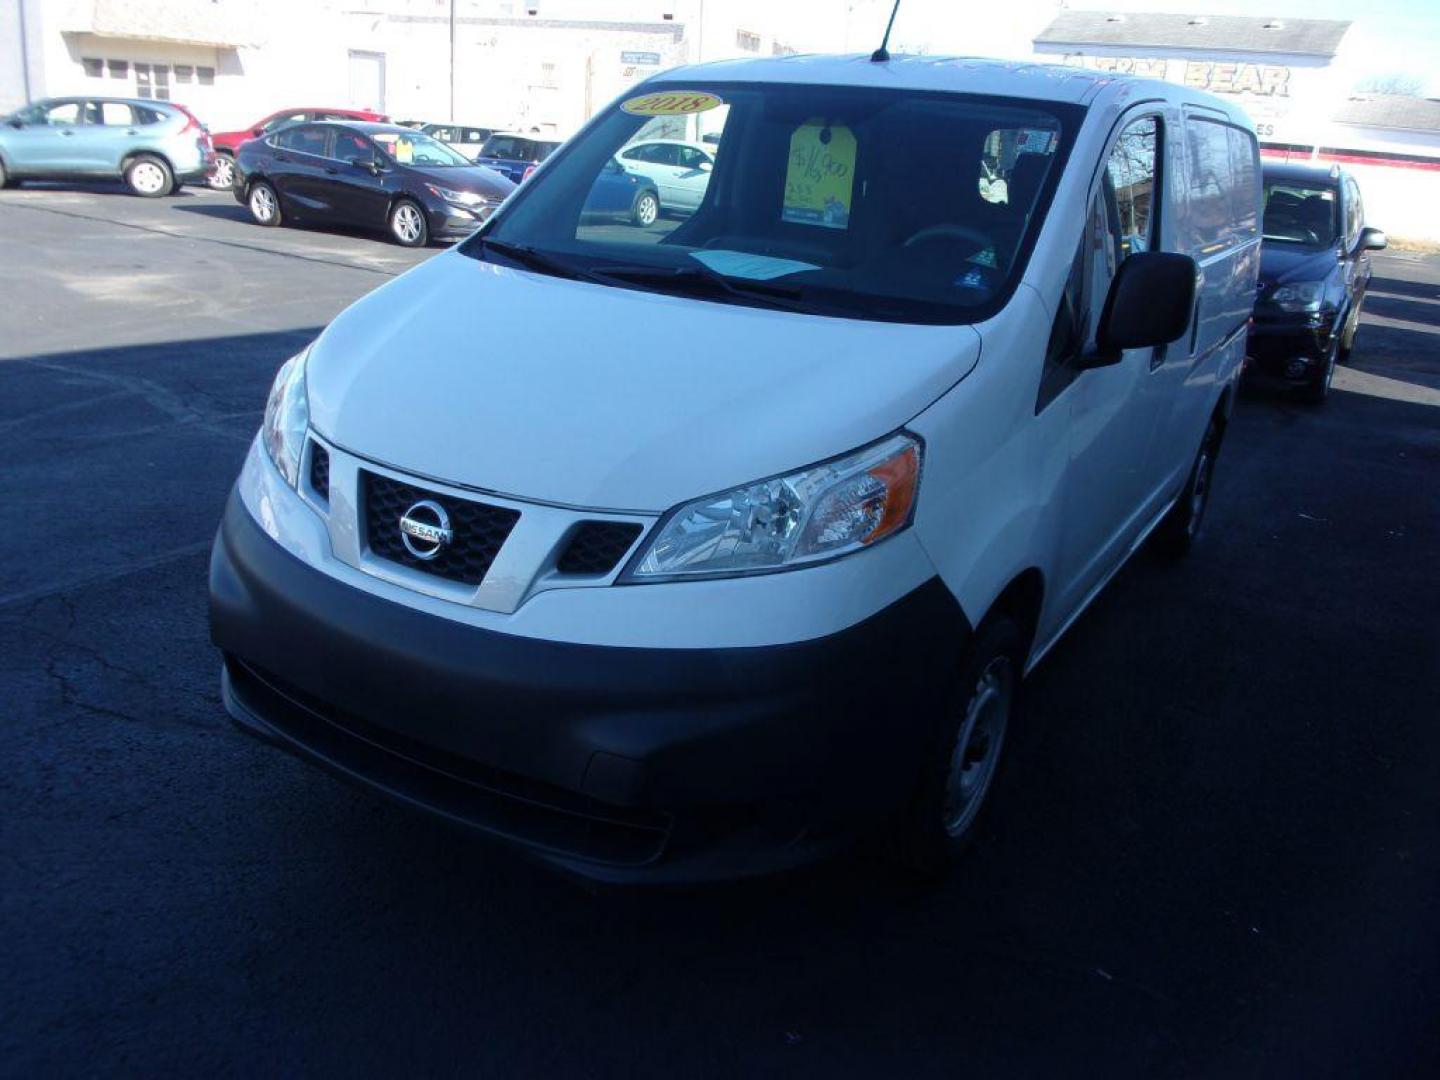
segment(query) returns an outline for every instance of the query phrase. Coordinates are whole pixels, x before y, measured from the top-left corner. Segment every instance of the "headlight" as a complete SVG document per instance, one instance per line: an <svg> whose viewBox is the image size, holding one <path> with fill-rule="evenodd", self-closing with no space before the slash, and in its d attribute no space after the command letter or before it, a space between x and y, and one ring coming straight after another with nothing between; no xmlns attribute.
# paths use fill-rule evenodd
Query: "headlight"
<svg viewBox="0 0 1440 1080"><path fill-rule="evenodd" d="M431 192L447 202L464 207L478 207L488 205L490 200L478 193L448 189L432 184L425 184Z"/></svg>
<svg viewBox="0 0 1440 1080"><path fill-rule="evenodd" d="M300 459L309 422L305 375L305 368L309 348L286 361L278 372L268 397L262 429L263 442L272 461L291 486L297 486Z"/></svg>
<svg viewBox="0 0 1440 1080"><path fill-rule="evenodd" d="M906 527L911 521L920 477L922 446L916 438L898 433L860 451L774 479L760 481L683 505L669 513L629 575L632 582L698 575L733 575L793 568L827 560L870 546Z"/></svg>
<svg viewBox="0 0 1440 1080"><path fill-rule="evenodd" d="M1316 281L1283 285L1272 294L1271 300L1286 311L1299 312L1311 312L1319 310L1324 290L1324 282Z"/></svg>

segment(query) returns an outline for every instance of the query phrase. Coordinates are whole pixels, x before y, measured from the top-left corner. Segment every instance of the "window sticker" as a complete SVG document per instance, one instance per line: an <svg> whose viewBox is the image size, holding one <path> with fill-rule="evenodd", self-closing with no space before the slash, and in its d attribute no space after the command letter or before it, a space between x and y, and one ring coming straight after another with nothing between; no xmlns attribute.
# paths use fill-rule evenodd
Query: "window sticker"
<svg viewBox="0 0 1440 1080"><path fill-rule="evenodd" d="M720 106L724 102L713 94L683 90L655 92L629 99L622 103L621 108L624 112L639 116L667 116L686 115L704 112Z"/></svg>
<svg viewBox="0 0 1440 1080"><path fill-rule="evenodd" d="M829 125L815 117L792 132L781 219L788 222L837 229L848 229L852 200L857 144L849 127Z"/></svg>
<svg viewBox="0 0 1440 1080"><path fill-rule="evenodd" d="M1042 154L1051 152L1056 133L1048 130L1022 129L1017 134L1015 148L1017 153L1037 153Z"/></svg>
<svg viewBox="0 0 1440 1080"><path fill-rule="evenodd" d="M795 273L820 269L816 264L752 253L720 249L706 249L691 252L690 256L711 269L728 276L753 280L768 280Z"/></svg>

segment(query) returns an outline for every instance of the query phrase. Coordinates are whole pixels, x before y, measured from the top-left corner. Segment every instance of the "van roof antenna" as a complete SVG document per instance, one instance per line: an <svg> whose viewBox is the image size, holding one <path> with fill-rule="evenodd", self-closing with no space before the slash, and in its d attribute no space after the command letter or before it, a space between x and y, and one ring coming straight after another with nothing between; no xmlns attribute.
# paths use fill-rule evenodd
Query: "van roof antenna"
<svg viewBox="0 0 1440 1080"><path fill-rule="evenodd" d="M890 34L901 0L895 0L882 42L879 48L872 53L870 60L875 63L884 63L890 61L890 55L887 48Z"/></svg>

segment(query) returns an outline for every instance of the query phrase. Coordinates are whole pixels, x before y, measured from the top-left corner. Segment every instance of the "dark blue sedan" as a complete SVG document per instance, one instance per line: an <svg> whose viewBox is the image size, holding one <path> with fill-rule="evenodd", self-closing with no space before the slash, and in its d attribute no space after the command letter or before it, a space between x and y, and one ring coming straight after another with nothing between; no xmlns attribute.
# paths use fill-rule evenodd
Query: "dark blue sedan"
<svg viewBox="0 0 1440 1080"><path fill-rule="evenodd" d="M464 238L481 225L516 186L496 171L475 165L444 144L413 129L391 124L352 122L313 122L289 125L270 136L243 143L236 156L235 198L249 208L256 223L268 226L294 221L385 228L402 246L419 247L437 238Z"/></svg>
<svg viewBox="0 0 1440 1080"><path fill-rule="evenodd" d="M617 219L647 229L658 220L660 213L658 189L652 180L627 170L618 160L612 159L601 171L592 186L582 209L582 216L587 219Z"/></svg>

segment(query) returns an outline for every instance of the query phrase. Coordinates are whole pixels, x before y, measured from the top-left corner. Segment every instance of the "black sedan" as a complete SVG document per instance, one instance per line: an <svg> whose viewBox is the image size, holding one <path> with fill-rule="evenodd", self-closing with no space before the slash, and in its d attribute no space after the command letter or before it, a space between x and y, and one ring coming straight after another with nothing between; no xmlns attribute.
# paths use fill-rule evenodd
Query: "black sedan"
<svg viewBox="0 0 1440 1080"><path fill-rule="evenodd" d="M1316 404L1327 397L1336 362L1345 360L1352 347L1371 270L1370 252L1387 246L1384 232L1364 226L1364 209L1356 180L1339 168L1266 163L1263 170L1265 199L1261 270L1248 350L1254 371L1300 388Z"/></svg>
<svg viewBox="0 0 1440 1080"><path fill-rule="evenodd" d="M245 142L236 154L235 198L248 207L256 223L266 226L295 222L386 228L398 244L420 248L432 239L465 237L487 219L516 185L495 171L475 165L444 144L417 131L395 124L351 122L313 122L291 125L266 138Z"/></svg>

